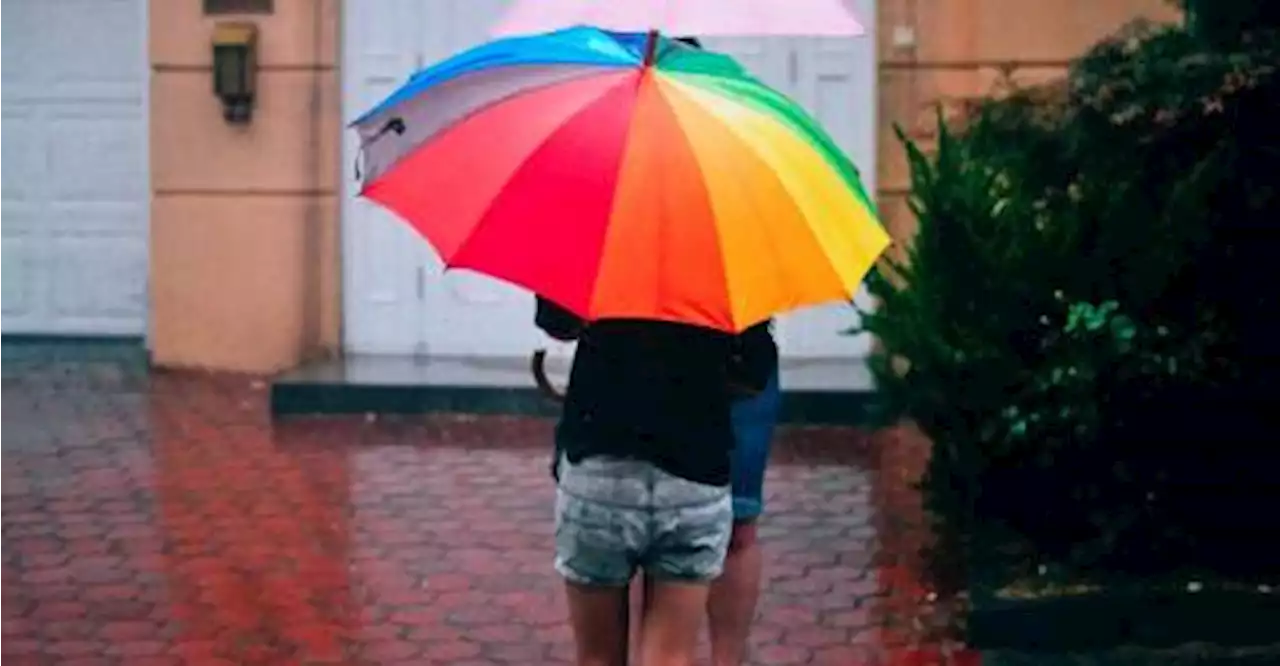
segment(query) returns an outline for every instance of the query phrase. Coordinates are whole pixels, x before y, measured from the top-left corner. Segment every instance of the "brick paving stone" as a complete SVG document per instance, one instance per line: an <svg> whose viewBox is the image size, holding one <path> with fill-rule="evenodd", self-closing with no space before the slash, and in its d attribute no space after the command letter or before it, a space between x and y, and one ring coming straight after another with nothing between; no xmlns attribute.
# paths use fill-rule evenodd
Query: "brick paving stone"
<svg viewBox="0 0 1280 666"><path fill-rule="evenodd" d="M3 657L22 663L168 664L567 664L573 656L560 584L551 567L551 484L546 471L552 424L534 419L452 417L270 420L263 381L247 376L149 373L136 356L68 346L6 346L3 369ZM759 620L752 637L752 664L975 664L976 657L955 644L923 599L927 591L916 550L927 541L917 496L909 484L923 457L910 432L863 433L838 429L789 429L780 437L768 476L768 512L760 527L767 560Z"/></svg>

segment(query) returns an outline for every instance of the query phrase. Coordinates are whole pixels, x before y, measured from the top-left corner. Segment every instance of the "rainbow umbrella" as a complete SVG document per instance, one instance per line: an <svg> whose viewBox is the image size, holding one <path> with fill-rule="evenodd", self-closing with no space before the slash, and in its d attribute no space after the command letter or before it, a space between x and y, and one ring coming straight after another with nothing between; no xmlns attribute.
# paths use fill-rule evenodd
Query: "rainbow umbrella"
<svg viewBox="0 0 1280 666"><path fill-rule="evenodd" d="M815 121L796 104L750 77L734 60L656 35L614 33L582 26L542 35L503 39L472 49L414 75L406 84L353 123L363 141L363 195L404 218L434 246L448 268L471 269L522 286L590 320L613 318L658 319L735 331L796 307L851 298L868 270L889 242L853 165Z"/></svg>

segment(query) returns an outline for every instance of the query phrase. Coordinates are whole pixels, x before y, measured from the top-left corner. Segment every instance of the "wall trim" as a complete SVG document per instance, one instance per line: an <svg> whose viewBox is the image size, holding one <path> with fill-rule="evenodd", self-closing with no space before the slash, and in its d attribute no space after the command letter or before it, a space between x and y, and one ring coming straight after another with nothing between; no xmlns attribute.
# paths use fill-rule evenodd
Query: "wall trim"
<svg viewBox="0 0 1280 666"><path fill-rule="evenodd" d="M258 71L268 73L280 72L303 73L321 73L337 71L338 67L333 64L317 63L315 64L262 64L258 65ZM174 63L154 63L149 66L154 73L173 73L208 74L212 72L212 64Z"/></svg>
<svg viewBox="0 0 1280 666"><path fill-rule="evenodd" d="M906 59L881 59L878 64L881 70L951 70L966 71L986 69L1004 69L1016 71L1020 69L1068 69L1073 62L1069 60L961 60L925 61Z"/></svg>
<svg viewBox="0 0 1280 666"><path fill-rule="evenodd" d="M153 198L186 196L195 197L253 197L257 198L270 197L325 197L340 194L340 190L336 189L262 189L240 188L210 189L200 188L178 188L176 189L155 189L152 194Z"/></svg>
<svg viewBox="0 0 1280 666"><path fill-rule="evenodd" d="M338 68L338 79L337 92L340 112L339 165L340 174L345 165L354 164L358 156L352 153L353 147L349 119L355 118L355 111L350 108L348 91L349 79L353 71L349 49L350 16L354 0L338 0L338 27L335 43L334 60ZM338 310L338 330L336 355L340 356L346 354L348 331L349 272L351 265L352 243L348 229L351 219L352 198L349 193L350 187L345 176L338 179L337 195L339 199L337 210L337 286L335 293Z"/></svg>
<svg viewBox="0 0 1280 666"><path fill-rule="evenodd" d="M145 227L146 262L144 284L145 310L142 337L143 345L149 356L152 350L154 319L154 311L152 295L152 211L154 196L154 180L151 151L153 123L152 104L152 76L150 42L150 2L166 0L141 0L138 4L138 10L141 14L142 38L139 45L143 82L141 95L142 117L145 130L142 135L144 162L142 168L147 190L145 201L144 223Z"/></svg>

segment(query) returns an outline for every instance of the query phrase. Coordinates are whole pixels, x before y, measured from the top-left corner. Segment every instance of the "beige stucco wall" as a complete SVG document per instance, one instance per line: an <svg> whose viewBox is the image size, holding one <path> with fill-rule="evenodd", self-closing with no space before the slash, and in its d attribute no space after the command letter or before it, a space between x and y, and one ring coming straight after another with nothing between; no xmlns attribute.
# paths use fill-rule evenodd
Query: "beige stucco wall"
<svg viewBox="0 0 1280 666"><path fill-rule="evenodd" d="M273 16L204 17L201 0L150 0L152 210L151 215L151 268L152 320L150 339L154 362L163 366L266 372L296 365L303 358L337 348L340 328L338 215L339 109L337 59L339 0L276 0ZM220 102L212 95L210 35L217 20L247 20L259 25L260 63L258 100L251 125L230 125L223 120Z"/></svg>
<svg viewBox="0 0 1280 666"><path fill-rule="evenodd" d="M878 24L880 67L878 194L882 217L899 243L912 235L916 224L905 203L909 179L904 153L892 128L898 124L926 146L936 127L936 102L989 93L1006 76L1021 84L1034 84L1063 77L1070 61L1099 39L1137 18L1176 21L1177 14L1168 0L959 0L944 2L925 0L879 0ZM899 27L915 32L914 46L894 46L893 35Z"/></svg>
<svg viewBox="0 0 1280 666"><path fill-rule="evenodd" d="M152 350L157 364L264 372L289 367L310 356L338 350L341 316L339 233L340 149L339 21L341 0L275 0L275 15L245 18L259 24L261 49L260 96L253 123L245 128L227 125L211 92L209 39L215 20L201 16L201 0L151 0L152 120ZM1069 60L1096 39L1138 16L1174 18L1166 0L879 0L880 70L878 195L885 220L898 239L909 238L915 225L904 205L908 174L892 126L900 122L914 136L927 138L932 129L934 101L986 92L1008 70L1018 81L1037 82L1061 76ZM896 47L893 37L904 29L914 32L914 44Z"/></svg>

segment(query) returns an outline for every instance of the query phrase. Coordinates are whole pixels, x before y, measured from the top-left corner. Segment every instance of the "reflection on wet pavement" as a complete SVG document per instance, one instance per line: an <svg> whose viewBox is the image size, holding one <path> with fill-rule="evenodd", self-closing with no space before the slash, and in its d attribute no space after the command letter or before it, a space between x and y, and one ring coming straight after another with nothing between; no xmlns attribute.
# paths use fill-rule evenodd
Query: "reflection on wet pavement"
<svg viewBox="0 0 1280 666"><path fill-rule="evenodd" d="M354 419L270 422L262 382L245 377L147 373L133 353L81 353L68 346L27 347L5 351L3 394L3 656L17 664L566 664L572 652L560 587L550 565L549 423L535 420L445 417L394 421ZM977 664L979 659L948 640L943 618L925 605L917 549L924 541L917 496L908 483L924 451L909 434L822 430L791 430L779 442L768 481L769 508L761 529L767 560L761 615L752 638L756 664Z"/></svg>

